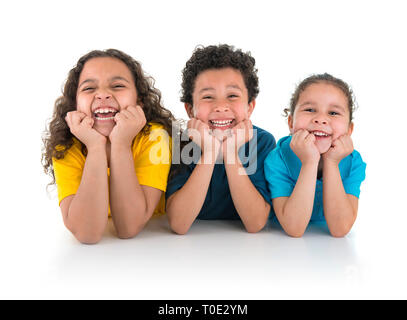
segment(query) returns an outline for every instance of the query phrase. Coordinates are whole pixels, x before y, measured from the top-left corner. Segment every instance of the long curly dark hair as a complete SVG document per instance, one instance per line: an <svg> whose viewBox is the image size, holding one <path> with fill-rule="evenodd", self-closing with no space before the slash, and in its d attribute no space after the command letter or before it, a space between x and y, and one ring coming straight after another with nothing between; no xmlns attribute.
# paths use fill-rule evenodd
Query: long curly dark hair
<svg viewBox="0 0 407 320"><path fill-rule="evenodd" d="M255 68L255 60L249 52L244 52L240 49L236 49L232 46L225 44L213 45L205 47L199 46L196 48L191 57L187 62L182 74L182 93L181 102L187 103L193 106L192 95L194 90L196 77L202 72L206 70L213 69L232 68L240 71L248 91L248 103L252 102L252 100L256 98L259 92L259 83L257 73L257 68Z"/></svg>
<svg viewBox="0 0 407 320"><path fill-rule="evenodd" d="M81 57L74 68L70 70L61 96L56 100L52 117L46 130L43 135L43 144L42 163L45 173L51 176L53 181L49 184L55 184L55 179L52 162L52 158L61 159L64 157L67 151L73 144L73 136L65 120L67 113L76 110L76 97L79 79L81 73L86 62L92 58L103 57L109 57L118 59L125 63L131 72L135 83L139 102L142 106L147 122L146 126L142 130L143 134L148 134L150 129L149 122L162 124L170 136L172 136L172 124L175 119L172 113L162 106L161 97L161 92L154 87L155 80L142 71L141 64L130 56L116 49L109 49L107 50L94 50ZM81 142L83 155L87 154L85 145Z"/></svg>

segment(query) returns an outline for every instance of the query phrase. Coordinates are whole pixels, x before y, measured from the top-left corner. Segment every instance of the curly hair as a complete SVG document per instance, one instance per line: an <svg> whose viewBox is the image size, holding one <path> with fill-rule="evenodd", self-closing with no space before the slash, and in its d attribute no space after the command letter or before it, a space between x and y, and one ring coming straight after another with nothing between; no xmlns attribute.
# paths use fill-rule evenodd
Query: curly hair
<svg viewBox="0 0 407 320"><path fill-rule="evenodd" d="M292 95L289 107L284 109L284 114L287 118L288 115L293 115L300 96L305 89L312 84L321 83L321 82L330 84L338 88L343 92L347 99L350 116L350 123L353 118L353 113L357 108L356 104L357 104L352 90L348 84L342 80L331 75L327 73L319 74L312 75L301 81L299 85L297 85L296 89Z"/></svg>
<svg viewBox="0 0 407 320"><path fill-rule="evenodd" d="M155 80L142 71L141 64L130 56L116 49L110 49L106 50L94 50L81 57L74 68L70 70L62 92L62 95L56 100L52 117L43 136L43 144L42 163L45 173L51 176L53 181L49 184L55 184L55 179L52 162L52 158L63 159L67 151L74 143L72 134L65 120L67 113L76 110L76 97L79 79L81 73L86 62L92 58L105 57L115 58L126 64L132 74L136 88L138 97L138 101L142 106L147 122L146 126L142 130L143 134L148 134L150 129L149 122L162 124L170 136L172 135L172 123L175 119L171 112L163 107L161 101L161 92L154 87ZM85 146L82 142L82 153L86 156L87 152Z"/></svg>
<svg viewBox="0 0 407 320"><path fill-rule="evenodd" d="M196 77L202 72L206 70L213 69L232 68L240 71L243 77L246 86L248 90L248 97L249 103L256 98L259 92L259 88L257 72L257 68L255 68L255 60L250 54L250 52L245 53L241 50L225 44L217 46L213 45L205 47L199 46L196 48L191 57L187 62L182 74L182 93L181 102L187 103L193 106L192 95L194 90Z"/></svg>

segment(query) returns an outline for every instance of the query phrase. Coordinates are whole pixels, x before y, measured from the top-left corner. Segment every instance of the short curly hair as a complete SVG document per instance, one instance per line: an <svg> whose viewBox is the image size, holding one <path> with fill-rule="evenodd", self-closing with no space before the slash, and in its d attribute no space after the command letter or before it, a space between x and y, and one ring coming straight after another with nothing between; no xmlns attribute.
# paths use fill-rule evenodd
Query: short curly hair
<svg viewBox="0 0 407 320"><path fill-rule="evenodd" d="M243 52L239 49L236 49L232 46L225 44L220 45L202 46L198 46L193 53L191 57L187 62L182 74L182 91L181 102L187 103L193 105L192 95L195 87L195 82L197 77L201 72L212 69L232 68L240 71L242 75L248 91L248 103L252 102L257 96L259 92L259 88L257 72L258 71L255 65L255 59L251 56L250 52Z"/></svg>

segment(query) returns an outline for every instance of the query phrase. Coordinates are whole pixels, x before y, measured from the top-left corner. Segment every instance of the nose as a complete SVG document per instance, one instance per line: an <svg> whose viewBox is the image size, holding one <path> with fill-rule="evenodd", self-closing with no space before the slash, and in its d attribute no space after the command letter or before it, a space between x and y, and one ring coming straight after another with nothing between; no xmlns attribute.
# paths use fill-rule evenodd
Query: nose
<svg viewBox="0 0 407 320"><path fill-rule="evenodd" d="M325 117L322 115L316 115L313 120L313 121L315 124L326 125L328 123L326 117Z"/></svg>
<svg viewBox="0 0 407 320"><path fill-rule="evenodd" d="M110 93L104 90L100 90L96 93L95 97L96 99L103 100L107 100L111 98L113 96Z"/></svg>
<svg viewBox="0 0 407 320"><path fill-rule="evenodd" d="M215 107L214 111L217 112L228 112L230 110L229 106L226 102L222 102L220 103Z"/></svg>

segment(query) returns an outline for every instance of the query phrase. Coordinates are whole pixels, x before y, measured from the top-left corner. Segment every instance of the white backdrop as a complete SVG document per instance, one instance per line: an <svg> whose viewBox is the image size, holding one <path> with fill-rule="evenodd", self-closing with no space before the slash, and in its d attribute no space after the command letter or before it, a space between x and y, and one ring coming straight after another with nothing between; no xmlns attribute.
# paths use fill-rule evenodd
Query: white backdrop
<svg viewBox="0 0 407 320"><path fill-rule="evenodd" d="M371 285L380 297L406 298L404 270L407 264L404 235L406 228L405 184L406 108L407 9L404 1L259 1L255 0L155 1L17 1L0 3L1 65L0 85L3 104L1 167L1 230L0 298L25 298L48 297L41 281L32 281L38 271L43 279L56 266L48 266L41 271L34 269L37 261L47 256L47 250L58 251L60 235L70 237L63 225L54 191L47 195L45 188L50 179L43 174L41 164L41 135L68 73L80 56L94 49L117 48L131 55L142 63L143 69L156 79L156 87L161 90L165 106L174 112L177 117L186 118L180 98L181 71L196 45L228 43L251 53L255 57L260 81L260 92L252 119L253 123L271 132L277 139L289 133L282 113L297 83L312 73L328 72L347 81L353 88L360 108L355 113L354 145L367 163L367 178L362 187L358 219L351 233L358 235L357 249L362 255L375 256L376 268L382 271ZM268 298L267 291L257 293L256 297Z"/></svg>

